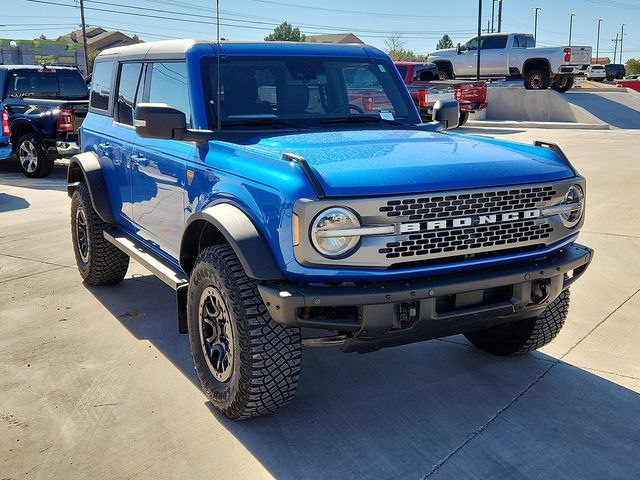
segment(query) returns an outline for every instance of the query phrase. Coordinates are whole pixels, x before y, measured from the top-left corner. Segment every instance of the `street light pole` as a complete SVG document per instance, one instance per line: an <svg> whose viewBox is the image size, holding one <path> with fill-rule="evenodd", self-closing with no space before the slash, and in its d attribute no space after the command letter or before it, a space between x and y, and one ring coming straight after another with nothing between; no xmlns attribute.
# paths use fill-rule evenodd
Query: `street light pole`
<svg viewBox="0 0 640 480"><path fill-rule="evenodd" d="M596 56L596 63L599 63L599 52L600 34L601 24L603 20L602 19L598 19L597 28L597 37Z"/></svg>
<svg viewBox="0 0 640 480"><path fill-rule="evenodd" d="M498 0L498 33L502 32L502 20L503 4L503 0Z"/></svg>
<svg viewBox="0 0 640 480"><path fill-rule="evenodd" d="M622 59L623 52L623 48L624 32L624 28L625 24L622 24L622 27L620 41L620 63L623 63L623 57Z"/></svg>
<svg viewBox="0 0 640 480"><path fill-rule="evenodd" d="M570 15L569 13L570 19L569 38L568 42L568 46L571 46L572 34L572 30L573 18L576 14L575 13L571 13Z"/></svg>
<svg viewBox="0 0 640 480"><path fill-rule="evenodd" d="M614 59L613 63L616 63L617 53L617 48L619 40L619 35L617 32L615 40L611 40L615 42L614 55Z"/></svg>
<svg viewBox="0 0 640 480"><path fill-rule="evenodd" d="M86 70L85 75L87 75L91 72L89 70L88 57L86 31L85 19L84 10L84 0L80 0L81 25L82 29L83 41L84 56L85 62L85 68Z"/></svg>
<svg viewBox="0 0 640 480"><path fill-rule="evenodd" d="M495 4L496 0L492 0L492 7L491 26L491 33L495 32L494 31L494 27L495 9Z"/></svg>
<svg viewBox="0 0 640 480"><path fill-rule="evenodd" d="M534 40L538 41L537 40L537 36L538 16L538 12L541 11L541 8L537 7L533 8L533 9L535 13L534 30Z"/></svg>
<svg viewBox="0 0 640 480"><path fill-rule="evenodd" d="M476 76L476 80L479 81L480 79L481 52L482 40L481 36L482 32L482 0L479 0L478 19L478 32L477 55Z"/></svg>

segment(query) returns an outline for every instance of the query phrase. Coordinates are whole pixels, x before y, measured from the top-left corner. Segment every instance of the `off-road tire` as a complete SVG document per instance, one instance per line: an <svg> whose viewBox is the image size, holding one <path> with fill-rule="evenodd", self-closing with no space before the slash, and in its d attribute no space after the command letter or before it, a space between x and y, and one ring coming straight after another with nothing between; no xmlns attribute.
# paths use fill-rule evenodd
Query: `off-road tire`
<svg viewBox="0 0 640 480"><path fill-rule="evenodd" d="M523 81L525 89L532 90L540 90L547 89L550 84L550 77L547 71L537 69L532 69L525 73Z"/></svg>
<svg viewBox="0 0 640 480"><path fill-rule="evenodd" d="M439 80L448 80L455 79L452 77L454 77L452 73L448 70L442 70L439 68L438 67L438 72Z"/></svg>
<svg viewBox="0 0 640 480"><path fill-rule="evenodd" d="M461 111L460 114L459 122L458 127L461 127L465 125L469 119L470 113L465 111Z"/></svg>
<svg viewBox="0 0 640 480"><path fill-rule="evenodd" d="M71 202L71 230L74 252L78 269L82 278L87 284L96 286L119 283L125 276L129 265L129 257L124 253L105 239L103 233L110 225L102 220L94 209L86 182L81 182L73 194ZM85 260L81 254L78 239L79 235L78 224L78 212L80 208L84 214L86 229L85 237L88 241L88 253Z"/></svg>
<svg viewBox="0 0 640 480"><path fill-rule="evenodd" d="M501 356L526 353L539 349L553 340L564 325L568 313L570 294L568 288L553 302L549 305L543 313L537 317L516 321L494 326L483 330L465 333L466 338L474 345L484 351Z"/></svg>
<svg viewBox="0 0 640 480"><path fill-rule="evenodd" d="M41 144L41 143L33 133L27 133L19 138L16 148L16 153L21 171L26 177L33 178L43 178L49 176L53 168L54 164L53 159L49 158L48 154ZM33 158L35 162L34 167L31 162L25 165L23 156L28 152L33 152Z"/></svg>
<svg viewBox="0 0 640 480"><path fill-rule="evenodd" d="M551 88L557 92L564 93L573 87L574 83L574 77L566 76L558 76L552 85Z"/></svg>
<svg viewBox="0 0 640 480"><path fill-rule="evenodd" d="M228 244L204 248L198 256L190 277L187 306L188 333L195 369L205 393L217 410L230 419L241 420L273 412L289 403L294 396L300 374L301 350L300 330L296 328L285 328L271 318L258 292L255 282L247 276L232 248ZM233 331L233 364L230 378L223 382L216 378L209 367L203 349L199 323L201 319L200 304L202 294L209 286L219 290L225 302Z"/></svg>

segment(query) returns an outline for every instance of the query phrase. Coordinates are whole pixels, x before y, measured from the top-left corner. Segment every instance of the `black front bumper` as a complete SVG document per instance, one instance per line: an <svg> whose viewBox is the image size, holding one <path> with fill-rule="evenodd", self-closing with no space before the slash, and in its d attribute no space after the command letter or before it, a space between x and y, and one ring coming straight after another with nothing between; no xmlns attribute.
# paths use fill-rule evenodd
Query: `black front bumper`
<svg viewBox="0 0 640 480"><path fill-rule="evenodd" d="M288 283L264 283L257 286L272 318L277 322L286 326L315 328L352 333L342 348L346 351L364 351L452 335L487 327L500 323L537 316L581 275L589 265L593 254L592 249L578 244L571 244L540 260L471 272L414 280L335 286L316 286ZM532 292L540 287L546 292L543 298L535 298Z"/></svg>

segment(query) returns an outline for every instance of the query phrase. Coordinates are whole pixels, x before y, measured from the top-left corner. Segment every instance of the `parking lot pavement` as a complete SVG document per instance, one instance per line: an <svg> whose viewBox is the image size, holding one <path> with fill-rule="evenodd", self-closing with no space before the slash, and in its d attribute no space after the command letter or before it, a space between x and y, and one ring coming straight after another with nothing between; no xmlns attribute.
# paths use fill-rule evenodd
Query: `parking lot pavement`
<svg viewBox="0 0 640 480"><path fill-rule="evenodd" d="M176 333L173 292L134 263L125 281L116 286L103 288L84 287L76 271L71 247L64 168L58 167L48 180L27 180L7 161L0 166L0 479L189 478L374 478L509 479L514 478L621 479L640 478L640 318L640 164L637 160L638 133L633 131L519 130L462 129L467 133L528 142L539 139L558 143L588 180L588 218L580 239L597 251L589 271L573 288L569 320L557 339L537 354L512 358L493 357L473 349L461 336L367 354L345 354L333 349L305 351L299 390L292 405L273 415L241 423L232 423L214 412L197 385L186 338Z"/></svg>

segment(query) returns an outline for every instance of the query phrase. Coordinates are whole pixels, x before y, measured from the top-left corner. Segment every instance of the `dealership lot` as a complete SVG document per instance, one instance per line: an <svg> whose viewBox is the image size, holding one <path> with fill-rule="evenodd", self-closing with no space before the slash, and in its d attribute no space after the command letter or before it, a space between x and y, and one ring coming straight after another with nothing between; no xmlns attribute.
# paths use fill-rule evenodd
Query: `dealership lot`
<svg viewBox="0 0 640 480"><path fill-rule="evenodd" d="M200 390L190 356L187 338L176 333L174 293L134 262L125 281L113 287L84 287L75 267L69 232L69 200L66 194L64 166L57 166L50 178L29 180L19 173L14 162L0 163L0 428L0 478L227 478L640 478L640 363L638 315L640 304L640 167L637 156L640 130L509 130L465 129L460 131L527 143L539 138L559 144L588 181L588 210L581 241L595 249L595 259L583 279L572 288L572 304L567 325L556 340L536 354L513 358L495 358L470 347L462 337L411 345L367 355L343 354L337 349L305 351L301 381L293 404L273 415L242 423L232 423L214 411Z"/></svg>

